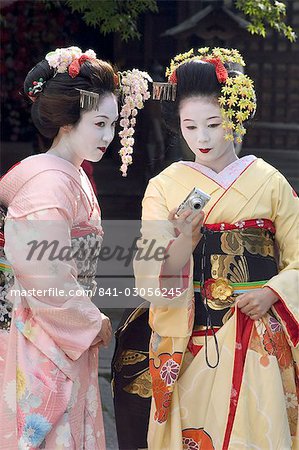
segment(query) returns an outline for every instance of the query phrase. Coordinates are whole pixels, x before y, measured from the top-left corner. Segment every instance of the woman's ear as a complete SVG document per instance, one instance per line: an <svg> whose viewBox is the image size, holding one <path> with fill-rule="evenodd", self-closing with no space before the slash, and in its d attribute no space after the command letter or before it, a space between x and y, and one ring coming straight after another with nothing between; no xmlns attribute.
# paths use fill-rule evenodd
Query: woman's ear
<svg viewBox="0 0 299 450"><path fill-rule="evenodd" d="M69 124L70 125L65 125L60 128L63 133L68 133L72 130L73 126Z"/></svg>

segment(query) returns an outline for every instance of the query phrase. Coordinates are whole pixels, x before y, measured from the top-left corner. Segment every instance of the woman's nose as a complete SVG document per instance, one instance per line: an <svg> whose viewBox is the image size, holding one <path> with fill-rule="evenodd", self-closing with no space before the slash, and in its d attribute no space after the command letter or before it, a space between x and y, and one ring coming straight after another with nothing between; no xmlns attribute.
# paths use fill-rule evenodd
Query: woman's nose
<svg viewBox="0 0 299 450"><path fill-rule="evenodd" d="M197 133L197 142L200 143L205 143L209 141L209 135L208 130L203 129L201 130L199 129Z"/></svg>
<svg viewBox="0 0 299 450"><path fill-rule="evenodd" d="M103 141L108 144L111 142L114 136L114 130L106 130L106 131L103 137Z"/></svg>

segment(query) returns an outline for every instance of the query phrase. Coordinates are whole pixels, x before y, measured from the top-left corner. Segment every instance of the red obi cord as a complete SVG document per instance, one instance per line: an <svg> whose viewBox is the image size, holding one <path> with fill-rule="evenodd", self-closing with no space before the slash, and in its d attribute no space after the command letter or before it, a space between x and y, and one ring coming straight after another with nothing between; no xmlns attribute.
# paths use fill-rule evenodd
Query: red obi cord
<svg viewBox="0 0 299 450"><path fill-rule="evenodd" d="M214 231L225 231L238 229L255 228L260 228L265 229L269 231L274 234L275 234L276 230L273 222L268 219L251 219L249 220L242 220L232 224L227 223L207 224L203 225L208 229Z"/></svg>

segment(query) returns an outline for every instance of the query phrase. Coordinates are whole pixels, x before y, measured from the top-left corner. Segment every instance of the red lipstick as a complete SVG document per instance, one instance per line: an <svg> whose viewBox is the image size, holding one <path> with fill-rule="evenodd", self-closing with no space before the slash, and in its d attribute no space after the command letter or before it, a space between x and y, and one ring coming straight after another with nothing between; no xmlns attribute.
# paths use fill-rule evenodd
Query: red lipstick
<svg viewBox="0 0 299 450"><path fill-rule="evenodd" d="M200 147L199 151L203 153L207 153L212 149L210 148L201 149Z"/></svg>
<svg viewBox="0 0 299 450"><path fill-rule="evenodd" d="M98 149L104 153L106 152L106 147L98 147Z"/></svg>

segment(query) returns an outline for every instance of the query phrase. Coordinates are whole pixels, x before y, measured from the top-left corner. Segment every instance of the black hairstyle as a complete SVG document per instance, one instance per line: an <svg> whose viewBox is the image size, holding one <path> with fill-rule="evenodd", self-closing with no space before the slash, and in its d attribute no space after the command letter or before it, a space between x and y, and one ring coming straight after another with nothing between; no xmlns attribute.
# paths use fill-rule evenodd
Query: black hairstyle
<svg viewBox="0 0 299 450"><path fill-rule="evenodd" d="M199 60L191 60L178 66L176 70L177 86L176 101L164 100L161 103L162 117L167 128L173 133L180 134L179 109L181 101L185 99L197 96L208 97L217 101L220 96L223 84L218 81L216 74L215 67L212 63ZM235 63L225 63L224 65L228 72L229 77L234 78L242 73L242 67Z"/></svg>
<svg viewBox="0 0 299 450"><path fill-rule="evenodd" d="M98 59L88 59L81 65L79 74L73 79L67 72L63 73L54 73L54 69L49 66L47 60L43 60L29 71L24 82L24 92L29 96L29 88L33 88L33 82L37 81L41 78L46 82L42 91L34 97L31 112L32 119L35 126L42 135L48 138L53 138L58 134L59 128L65 125L75 125L80 119L81 110L80 107L80 93L78 89L86 90L103 95L107 93L116 93L114 69L109 63Z"/></svg>

